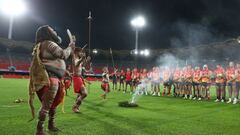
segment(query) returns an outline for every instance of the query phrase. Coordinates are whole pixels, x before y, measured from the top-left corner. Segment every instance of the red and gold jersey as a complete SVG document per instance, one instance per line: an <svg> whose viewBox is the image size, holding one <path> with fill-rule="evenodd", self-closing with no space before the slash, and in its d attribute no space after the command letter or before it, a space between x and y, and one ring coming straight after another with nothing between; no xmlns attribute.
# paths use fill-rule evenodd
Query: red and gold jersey
<svg viewBox="0 0 240 135"><path fill-rule="evenodd" d="M132 77L131 75L132 79L132 80L136 80L139 79L140 74L137 72L132 72Z"/></svg>
<svg viewBox="0 0 240 135"><path fill-rule="evenodd" d="M191 69L187 69L185 72L185 78L190 79L192 78L193 74L193 70Z"/></svg>
<svg viewBox="0 0 240 135"><path fill-rule="evenodd" d="M181 81L184 81L185 79L185 75L186 69L182 69L181 72L181 76L180 74Z"/></svg>
<svg viewBox="0 0 240 135"><path fill-rule="evenodd" d="M181 75L181 73L180 69L176 68L176 69L173 75L173 79L176 81L180 79Z"/></svg>
<svg viewBox="0 0 240 135"><path fill-rule="evenodd" d="M200 83L201 79L201 70L199 69L195 70L194 69L193 76L193 81L197 83Z"/></svg>
<svg viewBox="0 0 240 135"><path fill-rule="evenodd" d="M227 81L234 81L235 75L235 70L237 70L233 67L229 67L228 69L227 67L226 74Z"/></svg>
<svg viewBox="0 0 240 135"><path fill-rule="evenodd" d="M225 72L224 68L220 67L216 69L215 70L214 72L216 76L215 82L218 83L224 83L225 79L224 81L224 76Z"/></svg>
<svg viewBox="0 0 240 135"><path fill-rule="evenodd" d="M203 69L201 72L201 82L208 83L210 80L211 71L208 69Z"/></svg>
<svg viewBox="0 0 240 135"><path fill-rule="evenodd" d="M240 68L238 68L235 70L236 80L238 82L240 82Z"/></svg>

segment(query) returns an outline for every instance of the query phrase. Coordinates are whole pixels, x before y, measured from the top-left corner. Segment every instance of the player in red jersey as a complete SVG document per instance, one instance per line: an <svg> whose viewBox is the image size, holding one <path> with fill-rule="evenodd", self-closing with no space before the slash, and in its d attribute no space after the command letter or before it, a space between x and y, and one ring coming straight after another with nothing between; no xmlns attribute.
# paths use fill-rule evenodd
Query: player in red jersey
<svg viewBox="0 0 240 135"><path fill-rule="evenodd" d="M225 87L225 79L226 81L225 76L225 71L223 67L219 64L216 66L216 68L214 72L215 76L216 90L217 100L216 98L215 102L220 102L218 101L225 102L225 94L226 96Z"/></svg>
<svg viewBox="0 0 240 135"><path fill-rule="evenodd" d="M169 68L170 67L165 67L164 71L163 72L163 83L164 87L162 95L164 96L166 94L169 96L171 93L171 83L170 82L171 72ZM166 92L167 89L167 94Z"/></svg>
<svg viewBox="0 0 240 135"><path fill-rule="evenodd" d="M234 93L234 97L233 104L237 104L239 98L239 94L240 80L240 64L238 63L236 67L235 73L236 77L236 88Z"/></svg>
<svg viewBox="0 0 240 135"><path fill-rule="evenodd" d="M234 64L235 63L231 62L230 61L229 66L226 71L227 86L228 87L229 99L227 103L231 103L232 101L233 96L232 96L234 91L236 90L236 79L235 70L236 70L234 66Z"/></svg>
<svg viewBox="0 0 240 135"><path fill-rule="evenodd" d="M153 78L153 71L155 71L155 67L153 67L151 71L148 72L148 77L150 80L151 85L151 89L150 90L152 95L154 93L153 86L154 85Z"/></svg>
<svg viewBox="0 0 240 135"><path fill-rule="evenodd" d="M186 88L185 87L185 77L186 67L184 67L181 69L180 78L180 84L179 82L180 88L180 96L181 94L184 98L184 93Z"/></svg>
<svg viewBox="0 0 240 135"><path fill-rule="evenodd" d="M125 74L125 89L124 93L128 92L127 91L127 86L129 86L131 91L132 91L132 74L129 67L128 69L127 67L127 70Z"/></svg>
<svg viewBox="0 0 240 135"><path fill-rule="evenodd" d="M180 81L181 71L179 67L177 66L173 74L173 83L175 91L174 92L174 96L176 97L180 95Z"/></svg>
<svg viewBox="0 0 240 135"><path fill-rule="evenodd" d="M122 69L119 74L119 92L121 89L124 90L124 86L125 74L124 70Z"/></svg>
<svg viewBox="0 0 240 135"><path fill-rule="evenodd" d="M157 95L160 96L160 71L159 67L155 67L153 73L152 71L152 76L153 90L153 96Z"/></svg>
<svg viewBox="0 0 240 135"><path fill-rule="evenodd" d="M131 75L132 83L132 91L131 91L132 93L134 89L135 90L137 85L139 84L140 78L137 68L134 68L132 72L132 77Z"/></svg>
<svg viewBox="0 0 240 135"><path fill-rule="evenodd" d="M101 87L104 92L101 96L102 97L104 98L102 99L106 99L107 94L110 92L109 82L110 78L109 80L109 74L108 69L109 68L105 67L104 66L102 76L102 80Z"/></svg>
<svg viewBox="0 0 240 135"><path fill-rule="evenodd" d="M147 69L144 68L142 72L141 74L140 72L140 80L148 78L147 77L147 73L148 75Z"/></svg>
<svg viewBox="0 0 240 135"><path fill-rule="evenodd" d="M142 71L142 73L140 75L140 82L148 79L148 74L147 69L144 68ZM144 91L145 95L148 95L147 88L147 84L146 87L145 86Z"/></svg>
<svg viewBox="0 0 240 135"><path fill-rule="evenodd" d="M194 96L193 100L195 100L199 98L200 98L201 93L200 95L201 89L201 77L200 76L201 72L200 67L197 66L197 68L196 66L193 74L193 92Z"/></svg>
<svg viewBox="0 0 240 135"><path fill-rule="evenodd" d="M184 99L188 99L186 98L192 99L192 86L193 72L191 65L188 65L184 76L185 76L186 89L185 90L185 95Z"/></svg>
<svg viewBox="0 0 240 135"><path fill-rule="evenodd" d="M117 90L117 86L118 76L118 69L116 68L114 68L112 75L111 73L112 81L112 88L113 86L112 90Z"/></svg>
<svg viewBox="0 0 240 135"><path fill-rule="evenodd" d="M202 84L201 92L202 90L201 96L204 98L209 100L210 98L210 90L209 92L210 86L210 79L211 71L209 70L207 65L205 64L203 67L203 68L200 75L201 79L201 86ZM201 98L198 99L201 100Z"/></svg>

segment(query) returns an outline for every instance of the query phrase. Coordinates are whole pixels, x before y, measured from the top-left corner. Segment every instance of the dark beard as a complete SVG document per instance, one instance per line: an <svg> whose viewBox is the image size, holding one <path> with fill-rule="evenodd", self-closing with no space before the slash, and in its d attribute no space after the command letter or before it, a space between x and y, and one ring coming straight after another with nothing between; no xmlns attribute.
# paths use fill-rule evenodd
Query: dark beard
<svg viewBox="0 0 240 135"><path fill-rule="evenodd" d="M60 36L53 34L52 37L53 41L57 43L57 44L61 44L62 42L62 40Z"/></svg>

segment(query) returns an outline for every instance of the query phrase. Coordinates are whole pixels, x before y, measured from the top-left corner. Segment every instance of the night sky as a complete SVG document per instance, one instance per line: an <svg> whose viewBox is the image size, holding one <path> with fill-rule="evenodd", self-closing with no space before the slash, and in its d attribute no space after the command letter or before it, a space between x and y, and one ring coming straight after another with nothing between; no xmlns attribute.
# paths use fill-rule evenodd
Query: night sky
<svg viewBox="0 0 240 135"><path fill-rule="evenodd" d="M13 40L25 40L34 42L35 32L38 27L47 23L58 31L60 35L67 43L67 38L66 29L69 28L77 37L78 45L81 46L87 43L88 35L88 12L92 11L93 20L92 25L92 48L99 48L106 49L110 48L117 49L134 49L135 35L134 30L130 24L131 19L137 15L143 15L146 19L147 23L146 27L142 28L140 32L139 47L152 49L157 48L183 47L210 43L212 42L223 41L229 38L234 38L240 35L240 0L27 0L29 11L26 15L16 18L14 24ZM0 37L7 37L8 27L8 18L0 12Z"/></svg>

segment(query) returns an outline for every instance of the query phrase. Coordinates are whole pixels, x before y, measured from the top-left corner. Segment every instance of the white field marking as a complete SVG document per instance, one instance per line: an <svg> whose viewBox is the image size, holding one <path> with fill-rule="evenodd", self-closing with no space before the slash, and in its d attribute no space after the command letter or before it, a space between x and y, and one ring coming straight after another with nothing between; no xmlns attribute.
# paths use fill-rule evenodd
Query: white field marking
<svg viewBox="0 0 240 135"><path fill-rule="evenodd" d="M20 107L20 105L3 105L0 107L5 108L9 108Z"/></svg>

